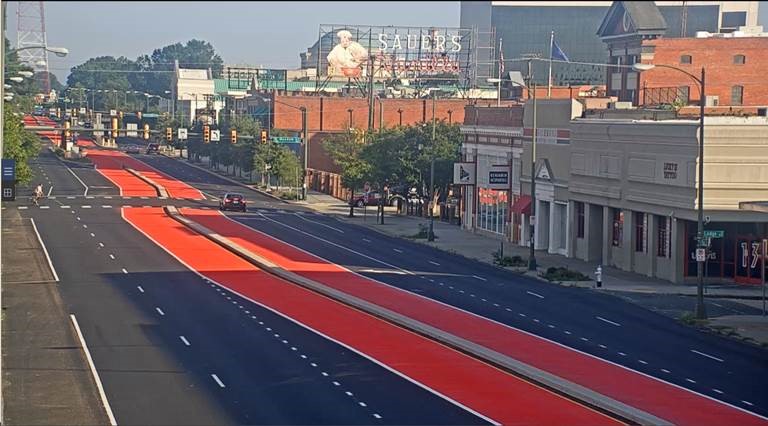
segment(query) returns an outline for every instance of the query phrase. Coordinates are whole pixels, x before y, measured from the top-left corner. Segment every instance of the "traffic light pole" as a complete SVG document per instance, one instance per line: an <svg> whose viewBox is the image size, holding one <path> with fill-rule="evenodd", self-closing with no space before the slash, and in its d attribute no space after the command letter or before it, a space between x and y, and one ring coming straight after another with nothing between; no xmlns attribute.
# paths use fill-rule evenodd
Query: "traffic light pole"
<svg viewBox="0 0 768 426"><path fill-rule="evenodd" d="M309 175L308 172L308 152L309 154L308 146L309 142L307 136L307 111L306 107L302 106L300 108L301 113L302 125L302 136L304 148L303 153L303 167L304 175L302 191L302 198L305 202L307 200L308 182Z"/></svg>

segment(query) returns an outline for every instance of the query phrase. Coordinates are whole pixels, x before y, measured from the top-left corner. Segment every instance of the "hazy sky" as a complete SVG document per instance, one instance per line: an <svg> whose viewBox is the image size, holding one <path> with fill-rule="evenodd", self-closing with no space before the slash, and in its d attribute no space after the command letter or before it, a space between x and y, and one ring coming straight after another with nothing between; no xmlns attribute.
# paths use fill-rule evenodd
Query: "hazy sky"
<svg viewBox="0 0 768 426"><path fill-rule="evenodd" d="M130 2L45 2L46 27L49 46L63 46L71 50L67 58L50 57L51 70L64 83L71 67L97 56L125 56L131 59L162 46L195 38L210 41L226 63L259 65L275 68L295 68L299 66L299 53L317 41L319 24L344 24L414 26L440 26L455 27L459 25L460 10L458 1L431 2L393 2L389 1L349 2L158 2ZM10 1L7 9L8 37L15 46L16 39L16 13L18 2ZM768 1L760 1L758 22L768 30Z"/></svg>
<svg viewBox="0 0 768 426"><path fill-rule="evenodd" d="M49 57L51 70L64 83L71 67L97 56L125 56L131 59L165 45L196 38L210 42L226 63L241 63L276 68L298 68L300 64L299 54L318 40L319 24L342 24L458 27L460 15L459 2L388 2L382 1L360 2L157 2L45 2L45 15L48 46L65 46L71 53L65 58ZM16 41L16 13L18 2L9 2L7 11L8 29L7 35L14 46Z"/></svg>

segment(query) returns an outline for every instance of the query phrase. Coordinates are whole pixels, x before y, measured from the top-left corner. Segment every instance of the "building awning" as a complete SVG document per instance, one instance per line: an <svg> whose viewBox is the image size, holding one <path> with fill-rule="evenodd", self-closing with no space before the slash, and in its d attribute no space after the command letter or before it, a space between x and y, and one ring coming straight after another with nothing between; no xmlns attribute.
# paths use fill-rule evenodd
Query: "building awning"
<svg viewBox="0 0 768 426"><path fill-rule="evenodd" d="M530 217L531 209L531 197L528 195L521 195L512 207L512 212L516 214L524 214Z"/></svg>

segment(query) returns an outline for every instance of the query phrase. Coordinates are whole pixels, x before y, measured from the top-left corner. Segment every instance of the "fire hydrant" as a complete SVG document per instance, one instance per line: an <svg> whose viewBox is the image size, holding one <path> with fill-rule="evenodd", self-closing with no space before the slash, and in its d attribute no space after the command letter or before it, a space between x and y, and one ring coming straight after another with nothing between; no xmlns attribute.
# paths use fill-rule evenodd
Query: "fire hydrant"
<svg viewBox="0 0 768 426"><path fill-rule="evenodd" d="M601 265L598 265L596 271L595 270L596 282L596 287L599 288L602 286L602 269Z"/></svg>

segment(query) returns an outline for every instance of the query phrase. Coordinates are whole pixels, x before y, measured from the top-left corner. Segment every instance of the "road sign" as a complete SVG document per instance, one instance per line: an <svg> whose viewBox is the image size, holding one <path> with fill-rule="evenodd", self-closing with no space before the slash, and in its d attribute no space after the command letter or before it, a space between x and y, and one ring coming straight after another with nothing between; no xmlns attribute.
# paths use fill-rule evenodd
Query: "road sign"
<svg viewBox="0 0 768 426"><path fill-rule="evenodd" d="M301 143L301 138L299 137L287 137L273 136L269 138L273 142L279 144L294 144Z"/></svg>
<svg viewBox="0 0 768 426"><path fill-rule="evenodd" d="M15 173L15 159L2 159L2 181L15 181L16 176Z"/></svg>
<svg viewBox="0 0 768 426"><path fill-rule="evenodd" d="M723 238L724 236L724 230L705 230L703 234L705 238Z"/></svg>
<svg viewBox="0 0 768 426"><path fill-rule="evenodd" d="M706 249L702 248L697 248L696 251L696 261L698 262L702 262L706 261Z"/></svg>
<svg viewBox="0 0 768 426"><path fill-rule="evenodd" d="M117 116L117 110L113 109L111 109L110 112L110 116Z"/></svg>
<svg viewBox="0 0 768 426"><path fill-rule="evenodd" d="M220 130L212 130L211 129L210 134L211 141L220 141Z"/></svg>
<svg viewBox="0 0 768 426"><path fill-rule="evenodd" d="M179 128L177 131L177 139L180 140L187 140L187 129L183 128Z"/></svg>

